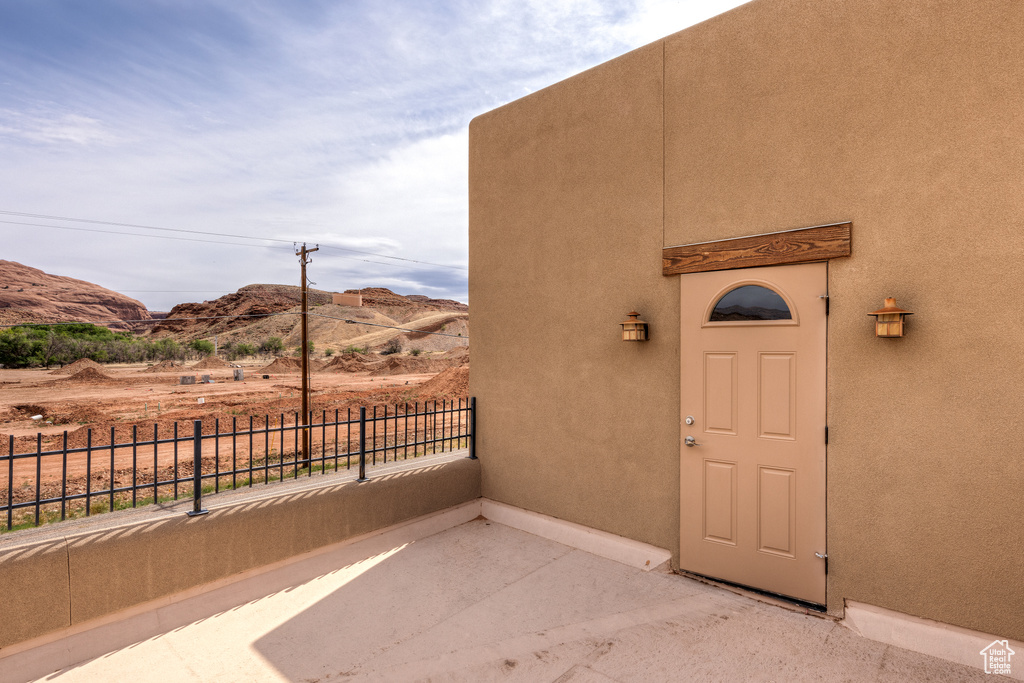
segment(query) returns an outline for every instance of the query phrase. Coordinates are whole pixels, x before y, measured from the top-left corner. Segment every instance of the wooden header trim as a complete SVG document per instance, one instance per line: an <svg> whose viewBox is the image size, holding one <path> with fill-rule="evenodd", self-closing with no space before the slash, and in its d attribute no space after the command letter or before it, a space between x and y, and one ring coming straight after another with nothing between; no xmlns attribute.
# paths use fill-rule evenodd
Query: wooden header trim
<svg viewBox="0 0 1024 683"><path fill-rule="evenodd" d="M851 255L851 222L716 241L663 248L663 275L673 275L711 271L818 261Z"/></svg>

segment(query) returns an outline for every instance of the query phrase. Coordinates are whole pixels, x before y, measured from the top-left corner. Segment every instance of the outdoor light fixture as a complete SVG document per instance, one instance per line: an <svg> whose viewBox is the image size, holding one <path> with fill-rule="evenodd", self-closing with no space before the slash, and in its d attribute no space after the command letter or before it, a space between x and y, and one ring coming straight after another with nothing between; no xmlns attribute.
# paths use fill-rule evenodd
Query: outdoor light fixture
<svg viewBox="0 0 1024 683"><path fill-rule="evenodd" d="M628 314L628 319L620 324L622 327L622 341L648 341L648 324L639 319L639 314L634 311Z"/></svg>
<svg viewBox="0 0 1024 683"><path fill-rule="evenodd" d="M897 307L894 298L888 297L884 301L885 306L881 309L868 314L876 317L875 330L876 337L887 338L898 338L904 336L904 317L913 313Z"/></svg>

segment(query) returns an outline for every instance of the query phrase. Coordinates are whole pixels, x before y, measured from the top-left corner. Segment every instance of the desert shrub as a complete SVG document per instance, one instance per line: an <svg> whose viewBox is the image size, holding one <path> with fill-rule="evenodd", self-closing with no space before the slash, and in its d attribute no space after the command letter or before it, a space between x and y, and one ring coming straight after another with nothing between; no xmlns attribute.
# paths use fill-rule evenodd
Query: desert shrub
<svg viewBox="0 0 1024 683"><path fill-rule="evenodd" d="M26 367L32 363L32 344L24 330L16 328L0 331L0 364L7 368Z"/></svg>
<svg viewBox="0 0 1024 683"><path fill-rule="evenodd" d="M256 346L250 343L242 342L236 344L234 348L235 353L240 357L246 357L255 355L257 351Z"/></svg>
<svg viewBox="0 0 1024 683"><path fill-rule="evenodd" d="M422 353L422 349L415 348L410 350L410 354L413 356L418 356Z"/></svg>
<svg viewBox="0 0 1024 683"><path fill-rule="evenodd" d="M328 357L332 356L335 352L333 348L327 348L324 350L324 354L327 358Z"/></svg>
<svg viewBox="0 0 1024 683"><path fill-rule="evenodd" d="M259 351L260 353L266 355L271 355L280 353L284 348L283 340L279 337L269 337L260 344Z"/></svg>
<svg viewBox="0 0 1024 683"><path fill-rule="evenodd" d="M397 337L390 340L384 347L380 352L381 355L389 355L398 353L402 351L401 343Z"/></svg>
<svg viewBox="0 0 1024 683"><path fill-rule="evenodd" d="M202 339L197 339L189 343L189 348L193 351L202 356L209 356L213 354L215 350L214 344L208 340Z"/></svg>
<svg viewBox="0 0 1024 683"><path fill-rule="evenodd" d="M152 340L140 337L130 332L114 332L106 328L86 323L78 323L66 325L26 325L0 331L0 364L6 367L21 367L65 365L85 357L100 362L134 363L157 360L183 360L191 349L182 346L176 341L169 339Z"/></svg>
<svg viewBox="0 0 1024 683"><path fill-rule="evenodd" d="M151 343L149 347L149 351L148 355L150 360L184 360L186 352L179 342L168 338L164 338Z"/></svg>

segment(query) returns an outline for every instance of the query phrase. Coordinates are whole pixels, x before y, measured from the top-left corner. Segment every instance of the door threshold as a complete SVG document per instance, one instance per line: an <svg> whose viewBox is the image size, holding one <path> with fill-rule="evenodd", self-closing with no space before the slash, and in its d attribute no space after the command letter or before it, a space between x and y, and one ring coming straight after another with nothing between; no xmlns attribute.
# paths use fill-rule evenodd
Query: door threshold
<svg viewBox="0 0 1024 683"><path fill-rule="evenodd" d="M795 612L827 619L834 621L839 620L828 614L825 605L801 600L787 596L762 590L680 569L674 573L708 585L719 587L739 595Z"/></svg>

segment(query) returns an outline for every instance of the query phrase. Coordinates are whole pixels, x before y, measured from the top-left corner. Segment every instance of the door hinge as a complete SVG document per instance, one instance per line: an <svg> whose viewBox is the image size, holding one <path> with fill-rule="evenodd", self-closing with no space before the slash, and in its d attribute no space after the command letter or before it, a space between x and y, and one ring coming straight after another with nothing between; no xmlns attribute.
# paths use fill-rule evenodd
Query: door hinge
<svg viewBox="0 0 1024 683"><path fill-rule="evenodd" d="M829 429L827 425L825 427L825 444L828 445L829 441Z"/></svg>
<svg viewBox="0 0 1024 683"><path fill-rule="evenodd" d="M820 295L819 298L824 300L826 307L825 313L828 317L830 306L830 300L829 295Z"/></svg>

